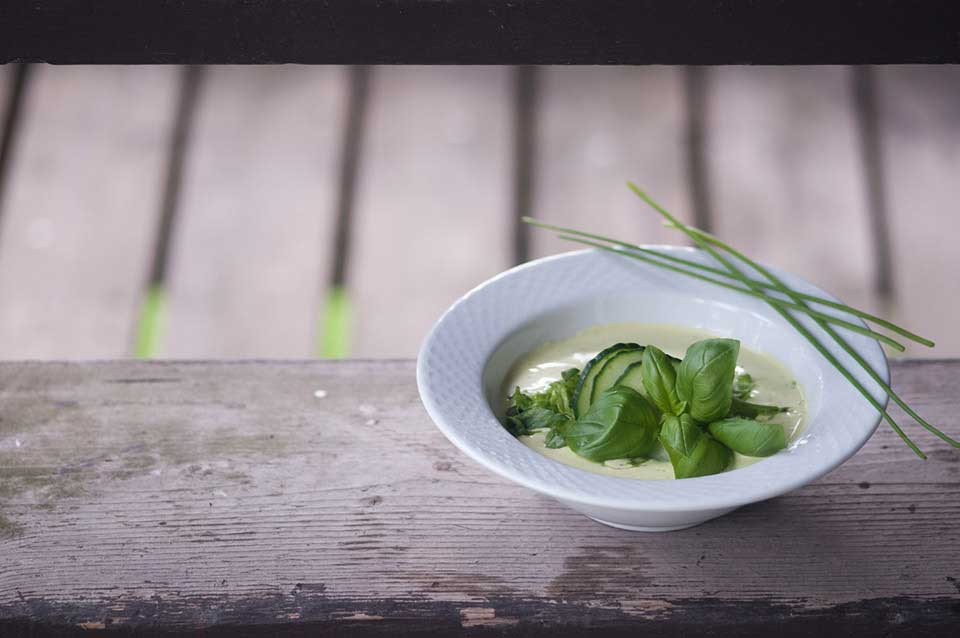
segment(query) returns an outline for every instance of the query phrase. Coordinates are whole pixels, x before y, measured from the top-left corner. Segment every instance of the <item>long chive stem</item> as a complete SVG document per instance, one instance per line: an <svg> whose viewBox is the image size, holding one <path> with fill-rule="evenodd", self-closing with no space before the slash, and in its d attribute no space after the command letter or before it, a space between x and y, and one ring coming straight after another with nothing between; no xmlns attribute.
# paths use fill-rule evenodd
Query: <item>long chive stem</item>
<svg viewBox="0 0 960 638"><path fill-rule="evenodd" d="M862 357L837 333L830 327L817 320L817 323L849 354L864 368L871 377L888 395L905 412L931 433L953 446L960 448L960 442L954 439L922 418L904 402ZM704 241L723 249L749 265L771 281L784 294L791 295L791 289L772 273L740 252L713 236L698 230L690 228L692 232L700 236ZM802 300L797 300L799 304L804 305Z"/></svg>
<svg viewBox="0 0 960 638"><path fill-rule="evenodd" d="M724 270L694 261L649 249L642 246L587 232L545 223L529 217L523 217L524 222L538 227L609 243L649 255L730 279L738 278ZM878 325L910 340L928 347L933 347L935 343L883 318L836 301L805 293L794 291L795 295L805 300L846 312ZM778 290L774 284L767 282L752 280L757 285L765 289ZM672 223L664 222L669 226L674 227Z"/></svg>
<svg viewBox="0 0 960 638"><path fill-rule="evenodd" d="M772 307L813 345L817 351L841 373L882 416L903 441L922 459L928 458L906 434L882 406L863 386L820 342L813 334L786 310L772 304ZM660 206L633 183L628 182L628 186L643 200L690 238L702 249L708 253L744 284L759 291L759 287L732 263L715 250L710 243L700 235L694 232ZM869 365L864 367L868 370L872 370ZM776 278L770 278L772 283Z"/></svg>
<svg viewBox="0 0 960 638"><path fill-rule="evenodd" d="M769 296L765 293L735 285L708 277L699 273L658 261L640 254L633 253L626 249L613 248L606 245L577 237L566 235L559 235L561 239L595 247L606 251L625 256L722 287L758 298L783 308L800 311L855 332L884 343L901 352L906 350L902 344L882 334L871 330L862 326L810 308L805 308L799 304Z"/></svg>

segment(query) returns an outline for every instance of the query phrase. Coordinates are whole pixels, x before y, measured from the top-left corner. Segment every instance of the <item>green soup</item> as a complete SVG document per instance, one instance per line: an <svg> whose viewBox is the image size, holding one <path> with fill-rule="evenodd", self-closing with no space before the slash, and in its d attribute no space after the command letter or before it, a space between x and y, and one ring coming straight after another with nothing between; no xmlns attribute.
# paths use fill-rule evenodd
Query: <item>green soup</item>
<svg viewBox="0 0 960 638"><path fill-rule="evenodd" d="M688 346L697 341L718 336L703 330L664 324L620 323L592 327L570 338L545 344L524 355L513 367L505 380L502 396L507 397L518 385L524 392L538 392L560 378L563 370L573 367L581 368L602 349L612 343L627 342L655 345L668 354L682 358ZM789 411L777 415L768 421L783 426L788 441L794 440L802 428L805 415L805 404L801 389L786 368L773 358L741 347L738 360L738 372L745 371L752 376L755 386L750 398L751 402L789 407ZM518 437L520 441L540 454L564 464L600 474L635 479L674 479L673 468L664 451L659 447L653 458L642 460L620 459L598 463L579 457L568 448L551 449L545 446L545 432L537 432L531 435ZM727 471L747 466L762 459L735 454L733 463Z"/></svg>

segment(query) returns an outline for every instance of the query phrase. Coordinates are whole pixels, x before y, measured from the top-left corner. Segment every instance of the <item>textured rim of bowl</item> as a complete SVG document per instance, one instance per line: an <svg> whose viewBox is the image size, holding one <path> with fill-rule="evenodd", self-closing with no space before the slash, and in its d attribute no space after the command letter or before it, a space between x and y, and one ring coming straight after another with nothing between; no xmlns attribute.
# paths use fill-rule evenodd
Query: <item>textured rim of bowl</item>
<svg viewBox="0 0 960 638"><path fill-rule="evenodd" d="M537 259L506 270L480 284L460 298L436 321L424 341L417 359L417 381L422 403L437 427L462 452L494 473L533 490L558 499L596 507L649 512L674 512L734 508L775 497L803 486L825 475L853 456L875 432L881 420L879 412L857 425L858 431L848 447L838 450L818 465L760 489L755 488L748 492L716 490L716 496L704 499L702 490L709 484L719 487L744 487L744 473L757 465L706 477L668 481L678 489L690 488L692 498L686 496L673 502L645 502L642 498L625 497L621 492L633 485L661 484L667 481L621 478L596 474L541 457L564 468L561 472L574 479L578 473L596 481L607 483L619 496L598 496L578 491L575 484L561 485L546 482L507 465L481 448L466 441L448 420L449 403L438 402L427 380L426 370L430 353L438 335L447 328L447 324L466 303L489 288L528 270L549 267L556 262L602 253L595 249L585 249ZM861 335L845 333L844 337L854 350L875 370L885 383L889 383L889 369L886 357L879 343ZM764 266L796 290L835 301L840 300L800 277L774 267ZM703 257L701 251L693 248L667 245L643 245L648 249ZM850 355L833 351L834 356L848 369L857 365ZM492 345L482 368L486 368L491 353L512 333L508 332ZM819 360L822 368L833 368L811 345L805 344ZM872 393L880 404L886 406L887 397L878 390ZM766 464L778 462L778 454L763 460ZM499 423L487 404L489 414L484 416ZM675 274L679 280L687 280L686 276ZM866 326L865 322L855 319L855 323ZM529 453L539 455L523 446Z"/></svg>

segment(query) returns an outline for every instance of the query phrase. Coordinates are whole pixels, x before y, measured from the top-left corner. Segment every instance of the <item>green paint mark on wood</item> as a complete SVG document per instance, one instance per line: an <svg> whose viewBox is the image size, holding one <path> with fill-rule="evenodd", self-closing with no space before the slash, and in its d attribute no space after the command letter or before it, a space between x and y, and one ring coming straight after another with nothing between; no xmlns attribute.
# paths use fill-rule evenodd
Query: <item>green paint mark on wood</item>
<svg viewBox="0 0 960 638"><path fill-rule="evenodd" d="M136 337L135 350L135 357L143 359L153 358L159 349L165 312L166 299L162 288L158 285L150 285L141 307L140 318Z"/></svg>
<svg viewBox="0 0 960 638"><path fill-rule="evenodd" d="M350 301L343 286L334 286L328 296L319 332L318 354L322 357L335 359L344 358L349 354L351 311Z"/></svg>

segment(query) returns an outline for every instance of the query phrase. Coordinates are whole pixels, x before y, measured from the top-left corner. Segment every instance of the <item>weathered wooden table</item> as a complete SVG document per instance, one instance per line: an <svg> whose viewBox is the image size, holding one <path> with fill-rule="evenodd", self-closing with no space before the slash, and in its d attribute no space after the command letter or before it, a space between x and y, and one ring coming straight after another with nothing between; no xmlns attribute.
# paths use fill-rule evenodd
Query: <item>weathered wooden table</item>
<svg viewBox="0 0 960 638"><path fill-rule="evenodd" d="M335 632L339 634L482 633L634 635L645 628L661 635L802 635L851 631L872 635L956 635L960 612L960 454L937 440L921 437L931 459L921 463L883 427L849 463L811 486L686 531L662 534L638 534L607 528L481 469L452 447L432 425L417 398L413 361L191 363L0 363L0 636L189 632L205 627L214 635ZM895 386L908 401L950 433L960 432L960 361L895 363Z"/></svg>

